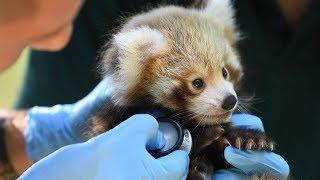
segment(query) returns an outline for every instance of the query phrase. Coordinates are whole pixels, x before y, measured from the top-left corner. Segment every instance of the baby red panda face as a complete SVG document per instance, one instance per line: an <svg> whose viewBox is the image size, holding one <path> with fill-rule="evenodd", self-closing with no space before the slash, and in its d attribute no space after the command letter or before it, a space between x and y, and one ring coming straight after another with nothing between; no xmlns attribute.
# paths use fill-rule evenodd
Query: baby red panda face
<svg viewBox="0 0 320 180"><path fill-rule="evenodd" d="M233 16L234 12L229 1L219 0L207 1L207 6L202 9L188 9L180 7L170 6L156 9L132 17L112 39L107 50L104 54L103 65L106 75L112 75L114 82L114 103L120 106L146 106L159 105L170 109L179 114L186 114L193 119L197 120L199 124L218 124L227 121L237 105L237 96L235 90L235 86L242 77L242 68L234 45L238 38Z"/></svg>
<svg viewBox="0 0 320 180"><path fill-rule="evenodd" d="M182 35L177 36L146 27L140 27L126 32L120 33L114 37L114 43L117 47L117 56L118 60L113 75L115 87L115 94L114 98L116 103L121 104L135 103L147 97L150 103L160 105L178 112L189 112L190 116L201 121L200 124L215 124L227 121L237 104L237 96L233 86L239 81L242 73L239 60L235 51L227 39L219 33L213 30L209 32L188 32ZM192 33L193 38L187 38Z"/></svg>
<svg viewBox="0 0 320 180"><path fill-rule="evenodd" d="M187 62L186 66L190 67L180 71L180 73L177 69L174 76L174 72L165 72L162 78L166 77L166 82L156 78L154 84L155 84L150 91L155 99L161 104L163 104L177 111L188 111L192 117L196 117L195 119L201 120L200 124L212 124L225 122L236 107L237 103L237 95L234 89L234 85L231 79L233 74L231 72L228 68L230 66L216 59L217 62L213 64L202 63L191 63Z"/></svg>
<svg viewBox="0 0 320 180"><path fill-rule="evenodd" d="M178 44L185 44L172 39L168 46L168 51L156 59L151 61L156 61L152 67L155 72L153 75L152 85L149 92L156 101L158 103L166 106L177 111L186 111L190 113L190 116L200 121L199 124L211 124L222 123L228 120L231 114L237 106L237 96L234 85L239 81L241 74L241 67L235 51L227 40L214 33L210 43L210 37L199 39L201 42L194 39L194 44L187 44L187 47L175 46Z"/></svg>

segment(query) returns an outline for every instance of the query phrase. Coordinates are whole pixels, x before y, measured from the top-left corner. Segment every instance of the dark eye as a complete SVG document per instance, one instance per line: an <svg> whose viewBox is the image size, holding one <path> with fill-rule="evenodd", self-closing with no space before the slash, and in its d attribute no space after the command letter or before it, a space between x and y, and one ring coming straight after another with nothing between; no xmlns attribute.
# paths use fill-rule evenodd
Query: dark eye
<svg viewBox="0 0 320 180"><path fill-rule="evenodd" d="M228 75L228 73L226 69L227 68L223 68L222 70L222 74L225 79L227 79Z"/></svg>
<svg viewBox="0 0 320 180"><path fill-rule="evenodd" d="M192 83L195 88L200 89L204 87L204 81L202 79L198 78L199 79L195 79Z"/></svg>

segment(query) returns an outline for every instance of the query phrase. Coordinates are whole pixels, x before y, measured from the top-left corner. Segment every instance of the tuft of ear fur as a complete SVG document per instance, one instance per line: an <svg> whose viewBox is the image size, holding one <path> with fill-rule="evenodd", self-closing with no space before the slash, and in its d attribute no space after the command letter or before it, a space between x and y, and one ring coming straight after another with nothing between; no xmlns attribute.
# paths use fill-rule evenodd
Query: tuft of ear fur
<svg viewBox="0 0 320 180"><path fill-rule="evenodd" d="M230 0L207 0L207 4L205 8L204 9L204 13L208 15L213 17L215 19L222 21L227 26L234 26L235 22L234 21L234 10L232 4Z"/></svg>
<svg viewBox="0 0 320 180"><path fill-rule="evenodd" d="M128 55L132 55L143 59L147 57L148 56L156 54L160 52L163 48L165 44L165 39L161 32L158 31L150 28L146 26L142 26L134 29L127 32L122 32L114 36L114 43L125 56Z"/></svg>
<svg viewBox="0 0 320 180"><path fill-rule="evenodd" d="M107 49L102 56L103 62L103 69L104 75L110 75L114 74L115 70L119 69L125 70L129 68L134 70L132 71L136 71L141 68L144 60L161 52L164 48L166 43L165 38L162 33L156 30L150 28L146 26L143 26L132 29L128 31L124 31L120 32L114 36L110 43L106 47Z"/></svg>
<svg viewBox="0 0 320 180"><path fill-rule="evenodd" d="M201 10L203 15L207 16L214 21L219 24L223 28L223 32L228 39L233 44L237 42L240 36L236 30L234 15L235 14L233 6L231 0L206 0L206 6L205 8Z"/></svg>
<svg viewBox="0 0 320 180"><path fill-rule="evenodd" d="M124 93L128 94L139 82L139 78L141 78L144 67L148 64L147 61L148 60L164 51L166 46L166 41L164 35L159 31L146 26L142 26L129 30L120 32L114 36L112 40L108 50L103 57L103 64L105 72L104 76L105 75L112 75L114 80L115 87L117 90L116 94L119 98L115 97L117 102L120 103L124 100L125 95Z"/></svg>

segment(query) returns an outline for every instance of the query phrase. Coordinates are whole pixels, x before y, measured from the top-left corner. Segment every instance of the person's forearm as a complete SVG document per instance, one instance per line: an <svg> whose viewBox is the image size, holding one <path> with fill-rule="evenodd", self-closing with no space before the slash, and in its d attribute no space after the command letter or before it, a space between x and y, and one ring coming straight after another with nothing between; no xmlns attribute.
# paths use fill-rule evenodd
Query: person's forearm
<svg viewBox="0 0 320 180"><path fill-rule="evenodd" d="M5 119L4 134L4 138L6 149L7 154L9 162L17 174L22 174L26 169L32 165L32 161L28 158L25 152L24 137L24 132L26 128L26 111L1 110L0 108L0 117Z"/></svg>

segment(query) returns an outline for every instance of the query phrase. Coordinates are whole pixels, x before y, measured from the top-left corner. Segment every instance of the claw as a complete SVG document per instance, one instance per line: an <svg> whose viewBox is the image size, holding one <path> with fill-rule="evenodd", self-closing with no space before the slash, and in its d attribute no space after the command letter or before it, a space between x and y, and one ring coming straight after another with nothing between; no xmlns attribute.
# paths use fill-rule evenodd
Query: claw
<svg viewBox="0 0 320 180"><path fill-rule="evenodd" d="M216 140L221 137L224 132L225 132L224 128L220 127L216 127L212 130L214 131L214 135L212 136L213 140Z"/></svg>
<svg viewBox="0 0 320 180"><path fill-rule="evenodd" d="M272 151L274 151L274 146L276 145L272 142L270 142L269 145L269 149Z"/></svg>
<svg viewBox="0 0 320 180"><path fill-rule="evenodd" d="M217 127L216 129L219 134L223 134L225 131L225 129L221 127Z"/></svg>
<svg viewBox="0 0 320 180"><path fill-rule="evenodd" d="M255 144L256 143L252 140L254 139L251 139L247 140L247 142L245 146L246 151L247 150L251 150L252 148Z"/></svg>
<svg viewBox="0 0 320 180"><path fill-rule="evenodd" d="M260 139L258 143L258 150L261 150L265 148L266 146L266 141L264 139Z"/></svg>
<svg viewBox="0 0 320 180"><path fill-rule="evenodd" d="M216 143L217 143L217 146L219 150L223 150L229 145L231 145L229 141L225 138L221 138L219 139L218 139Z"/></svg>
<svg viewBox="0 0 320 180"><path fill-rule="evenodd" d="M236 137L235 143L235 147L239 149L241 149L242 141L242 140L239 136L237 139Z"/></svg>

